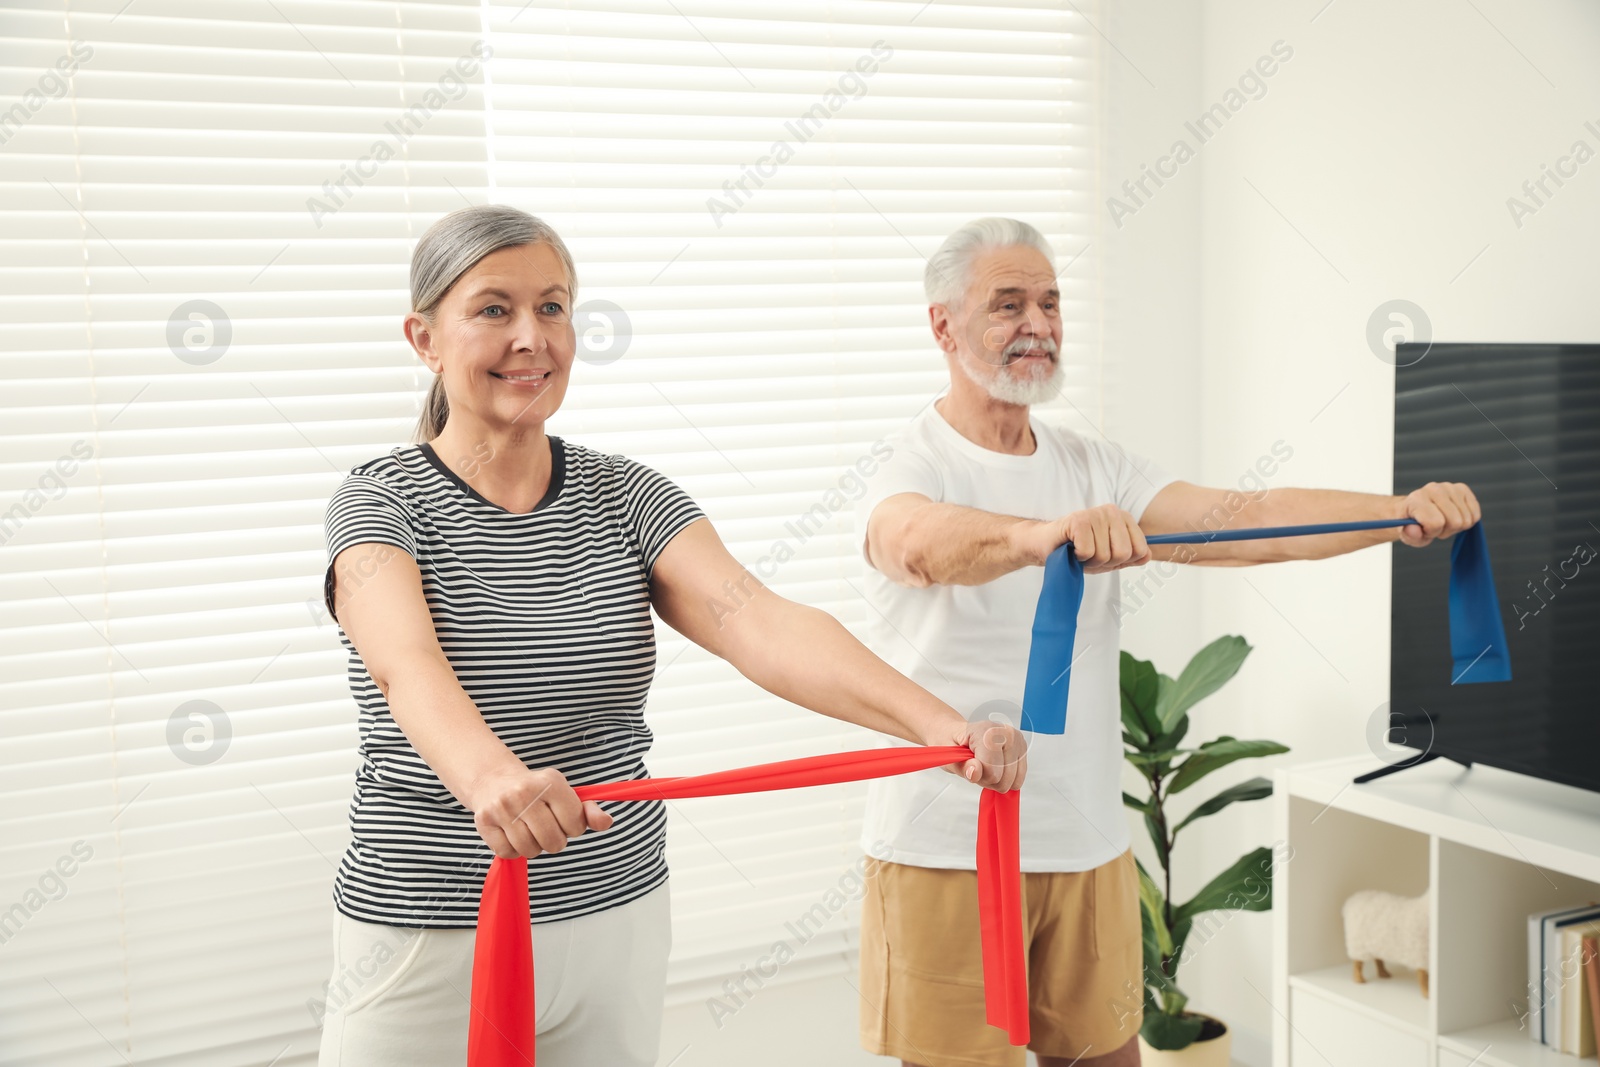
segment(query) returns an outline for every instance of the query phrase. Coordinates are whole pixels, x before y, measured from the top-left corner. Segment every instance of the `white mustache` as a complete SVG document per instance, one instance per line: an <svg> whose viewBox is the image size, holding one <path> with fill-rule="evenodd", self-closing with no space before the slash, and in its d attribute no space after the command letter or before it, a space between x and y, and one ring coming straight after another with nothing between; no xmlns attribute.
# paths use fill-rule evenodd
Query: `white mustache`
<svg viewBox="0 0 1600 1067"><path fill-rule="evenodd" d="M1033 348L1042 349L1050 358L1053 363L1058 357L1058 347L1052 338L1048 337L1030 338L1019 337L1007 345L1003 351L1002 356L1007 364L1012 361L1013 357Z"/></svg>

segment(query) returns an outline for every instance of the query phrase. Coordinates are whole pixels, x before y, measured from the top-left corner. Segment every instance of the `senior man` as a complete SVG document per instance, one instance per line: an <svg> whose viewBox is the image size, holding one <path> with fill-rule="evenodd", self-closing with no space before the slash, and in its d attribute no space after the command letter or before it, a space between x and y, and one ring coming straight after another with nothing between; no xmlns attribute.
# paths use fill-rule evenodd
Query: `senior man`
<svg viewBox="0 0 1600 1067"><path fill-rule="evenodd" d="M950 236L928 263L924 279L933 337L949 365L950 388L892 440L893 453L857 507L873 618L867 644L895 667L972 718L1002 712L1017 725L1035 607L1048 554L1069 540L1088 575L1079 616L1065 734L1031 737L1029 782L1022 799L1022 841L1031 1036L1040 1067L1121 1067L1139 1063L1141 939L1136 870L1120 796L1119 569L1164 559L1200 565L1234 566L1326 557L1397 539L1418 547L1465 529L1479 519L1479 503L1466 485L1433 483L1405 496L1288 488L1245 494L1178 481L1149 459L1032 418L1029 406L1057 395L1062 327L1053 250L1036 228L1012 219L986 218L968 223ZM914 1067L1021 1067L1025 1054L985 1021L974 865L977 791L947 788L949 777L927 772L872 782L861 840L888 843L890 860L869 859L861 945L862 1047ZM1147 546L1145 533L1219 528L1219 518L1234 528L1412 516L1419 526L1339 534L1197 545Z"/></svg>

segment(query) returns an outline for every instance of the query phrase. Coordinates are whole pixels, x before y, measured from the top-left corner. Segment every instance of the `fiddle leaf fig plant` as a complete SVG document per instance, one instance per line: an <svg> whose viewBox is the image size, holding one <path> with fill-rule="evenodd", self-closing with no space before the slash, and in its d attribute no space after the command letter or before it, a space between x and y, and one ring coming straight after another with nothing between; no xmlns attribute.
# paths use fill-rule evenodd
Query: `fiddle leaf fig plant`
<svg viewBox="0 0 1600 1067"><path fill-rule="evenodd" d="M1142 814L1161 871L1155 878L1139 863L1144 967L1144 1014L1141 1034L1152 1049L1184 1049L1202 1036L1205 1017L1186 1011L1188 998L1177 985L1177 972L1200 915L1219 910L1265 911L1271 905L1272 850L1264 846L1251 851L1217 875L1189 900L1178 905L1172 901L1171 856L1181 832L1197 820L1217 813L1233 804L1271 796L1272 782L1257 776L1216 793L1176 820L1170 808L1173 796L1186 791L1213 772L1236 761L1287 752L1288 747L1271 740L1243 740L1226 735L1185 747L1192 708L1236 675L1252 647L1240 636L1223 636L1199 651L1175 678L1162 674L1149 662L1123 652L1120 661L1121 711L1125 756L1143 780L1142 796L1123 793L1124 805Z"/></svg>

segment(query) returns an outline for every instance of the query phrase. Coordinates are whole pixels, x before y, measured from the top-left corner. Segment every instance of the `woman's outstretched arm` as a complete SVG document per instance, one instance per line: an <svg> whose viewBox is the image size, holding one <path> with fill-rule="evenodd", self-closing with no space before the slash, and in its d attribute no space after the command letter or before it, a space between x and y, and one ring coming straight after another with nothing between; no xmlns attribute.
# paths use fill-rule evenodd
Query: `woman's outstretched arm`
<svg viewBox="0 0 1600 1067"><path fill-rule="evenodd" d="M970 723L957 711L883 662L828 613L784 599L769 590L730 554L709 521L700 518L674 537L657 557L650 582L655 609L667 623L694 642L733 664L742 674L771 693L819 713L925 745L968 744L977 756L959 769L970 780L1004 791L1021 785L1026 772L1025 737L1015 727Z"/></svg>

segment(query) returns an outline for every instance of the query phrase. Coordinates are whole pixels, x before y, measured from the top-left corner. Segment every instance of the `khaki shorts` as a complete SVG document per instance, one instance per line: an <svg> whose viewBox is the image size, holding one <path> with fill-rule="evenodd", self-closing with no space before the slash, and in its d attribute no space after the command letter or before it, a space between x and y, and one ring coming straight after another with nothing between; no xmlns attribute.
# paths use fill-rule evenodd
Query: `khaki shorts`
<svg viewBox="0 0 1600 1067"><path fill-rule="evenodd" d="M862 916L860 1033L864 1050L930 1067L1023 1067L1025 1050L1009 1045L1005 1031L986 1024L975 872L910 866L868 858ZM1131 851L1089 872L1024 873L1023 886L1032 1050L1037 1054L1068 1059L1109 1055L1137 1036L1142 1020L1142 949L1137 872Z"/></svg>

